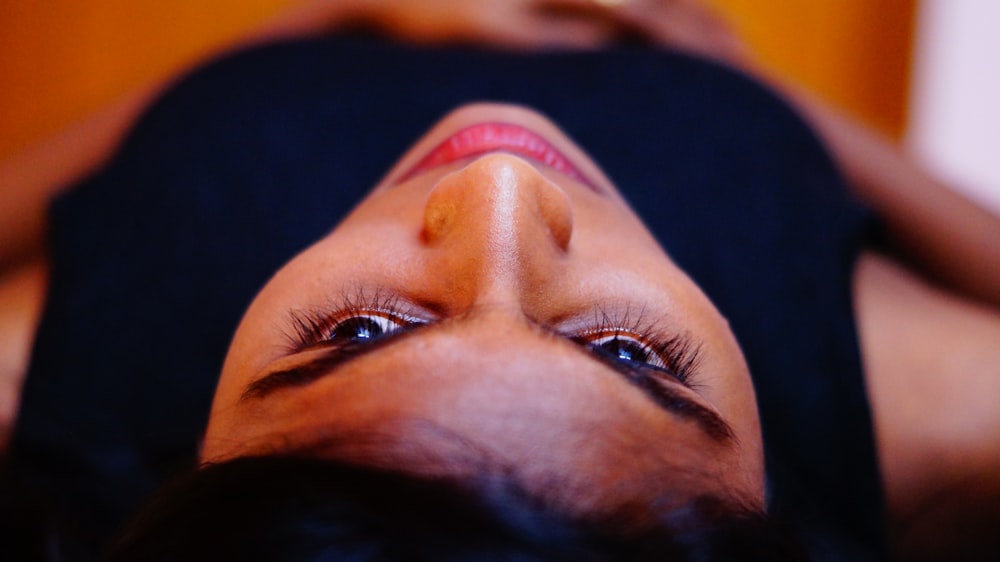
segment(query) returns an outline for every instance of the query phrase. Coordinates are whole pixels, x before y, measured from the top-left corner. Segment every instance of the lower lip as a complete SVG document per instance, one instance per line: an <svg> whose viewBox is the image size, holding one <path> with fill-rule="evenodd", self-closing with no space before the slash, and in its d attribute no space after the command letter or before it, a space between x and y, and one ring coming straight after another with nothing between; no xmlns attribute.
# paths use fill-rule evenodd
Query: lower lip
<svg viewBox="0 0 1000 562"><path fill-rule="evenodd" d="M540 163L582 183L595 191L599 191L594 183L587 178L572 164L570 160L541 136L523 127L507 123L493 123L476 124L460 130L439 144L399 180L404 181L431 169L463 159L473 157L492 152L503 151Z"/></svg>

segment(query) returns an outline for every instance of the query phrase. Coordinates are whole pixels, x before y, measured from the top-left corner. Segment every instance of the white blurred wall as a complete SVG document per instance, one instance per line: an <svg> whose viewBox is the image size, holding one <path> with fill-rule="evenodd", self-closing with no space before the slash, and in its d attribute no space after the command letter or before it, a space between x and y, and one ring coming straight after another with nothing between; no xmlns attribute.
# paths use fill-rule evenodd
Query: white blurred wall
<svg viewBox="0 0 1000 562"><path fill-rule="evenodd" d="M918 9L914 67L907 143L912 152L934 174L1000 214L1000 0L922 0Z"/></svg>

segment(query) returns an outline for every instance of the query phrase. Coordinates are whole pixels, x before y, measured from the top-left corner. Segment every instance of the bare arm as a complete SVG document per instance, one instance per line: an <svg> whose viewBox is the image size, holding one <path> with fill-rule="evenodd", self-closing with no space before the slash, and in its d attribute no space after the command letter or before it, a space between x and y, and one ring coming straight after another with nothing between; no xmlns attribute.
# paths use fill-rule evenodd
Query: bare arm
<svg viewBox="0 0 1000 562"><path fill-rule="evenodd" d="M844 171L854 192L884 218L893 242L904 258L932 280L960 293L982 301L996 307L1000 306L1000 218L932 178L922 170L897 147L881 136L807 94L785 87L789 99L799 108L825 141Z"/></svg>
<svg viewBox="0 0 1000 562"><path fill-rule="evenodd" d="M981 302L973 301L935 287L884 256L866 254L855 271L855 306L869 397L873 411L876 440L895 547L902 560L994 560L1000 545L994 526L1000 522L1000 413L997 403L1000 387L1000 312Z"/></svg>

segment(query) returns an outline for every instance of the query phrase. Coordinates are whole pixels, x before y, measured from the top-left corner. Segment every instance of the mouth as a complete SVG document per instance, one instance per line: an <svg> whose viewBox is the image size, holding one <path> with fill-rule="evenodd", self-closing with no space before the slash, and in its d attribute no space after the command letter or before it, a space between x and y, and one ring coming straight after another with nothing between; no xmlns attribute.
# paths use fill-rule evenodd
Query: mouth
<svg viewBox="0 0 1000 562"><path fill-rule="evenodd" d="M549 167L585 185L593 191L600 193L596 185L575 166L571 160L540 135L521 126L502 122L492 122L473 125L460 130L440 143L433 149L399 180L401 182L434 168L463 159L500 151L513 154Z"/></svg>

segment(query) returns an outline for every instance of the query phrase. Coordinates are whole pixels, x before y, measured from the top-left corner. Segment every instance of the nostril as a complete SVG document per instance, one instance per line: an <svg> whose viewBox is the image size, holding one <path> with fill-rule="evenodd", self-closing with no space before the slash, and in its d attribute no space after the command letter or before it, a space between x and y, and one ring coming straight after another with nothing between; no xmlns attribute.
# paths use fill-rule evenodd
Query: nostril
<svg viewBox="0 0 1000 562"><path fill-rule="evenodd" d="M431 202L425 206L422 235L423 241L426 243L431 244L447 236L454 226L456 216L458 212L457 206L453 202L445 201Z"/></svg>
<svg viewBox="0 0 1000 562"><path fill-rule="evenodd" d="M553 240L562 251L568 251L573 229L573 222L572 207L567 194L560 189L552 185L548 185L536 190L536 197L538 208L544 222L547 226Z"/></svg>

